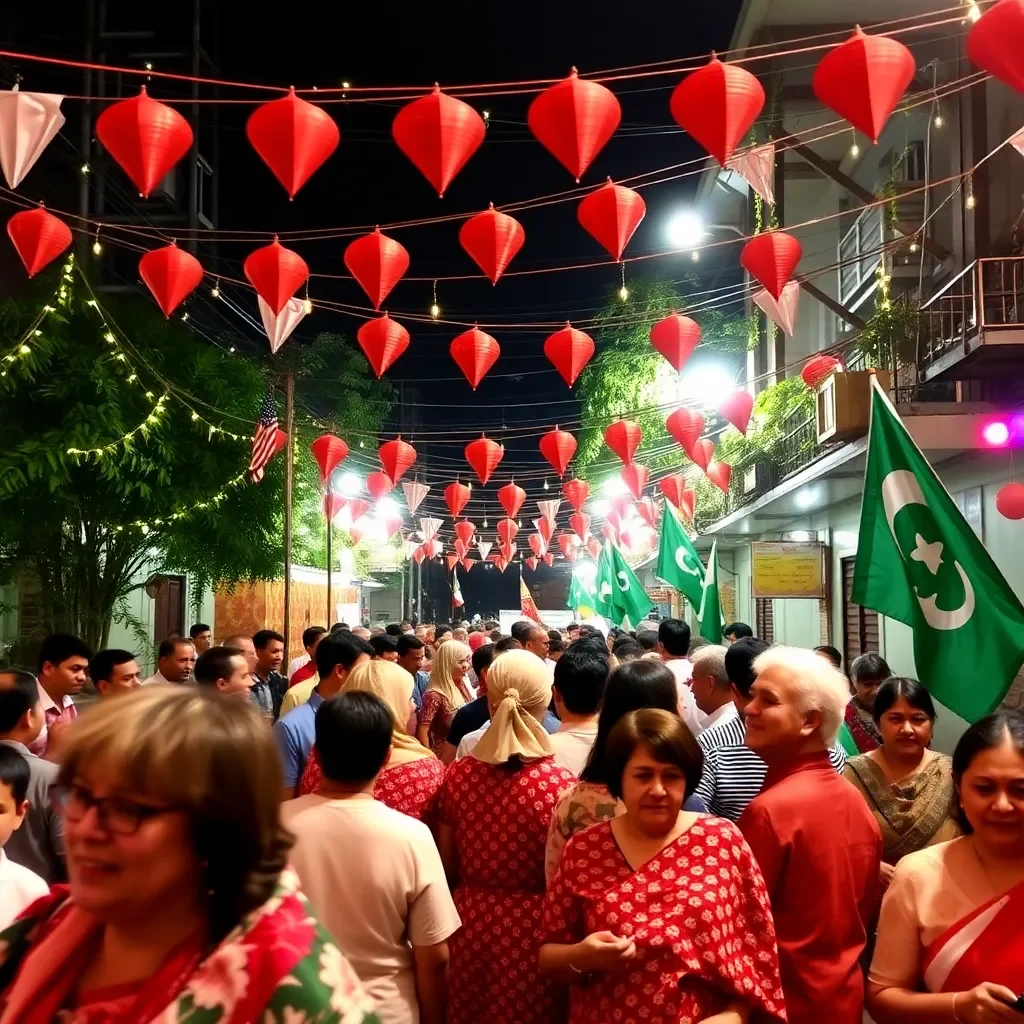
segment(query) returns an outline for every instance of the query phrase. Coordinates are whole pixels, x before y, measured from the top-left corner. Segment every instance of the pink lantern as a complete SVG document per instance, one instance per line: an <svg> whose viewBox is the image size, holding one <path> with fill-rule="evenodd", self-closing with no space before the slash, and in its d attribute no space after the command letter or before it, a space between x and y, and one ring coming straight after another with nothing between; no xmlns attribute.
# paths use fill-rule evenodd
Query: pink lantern
<svg viewBox="0 0 1024 1024"><path fill-rule="evenodd" d="M0 167L11 189L16 189L66 121L60 109L64 97L61 95L21 91L16 84L10 91L0 92Z"/></svg>

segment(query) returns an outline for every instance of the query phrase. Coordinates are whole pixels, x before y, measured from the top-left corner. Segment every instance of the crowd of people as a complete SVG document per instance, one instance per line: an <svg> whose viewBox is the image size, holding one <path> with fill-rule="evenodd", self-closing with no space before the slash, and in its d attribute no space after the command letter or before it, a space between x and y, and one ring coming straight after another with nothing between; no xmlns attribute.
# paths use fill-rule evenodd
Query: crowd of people
<svg viewBox="0 0 1024 1024"><path fill-rule="evenodd" d="M285 667L285 638L272 629L215 640L205 623L161 643L149 678L129 650L93 651L72 635L46 637L34 670L0 668L0 999L0 1024L134 1022L410 1024L750 1024L769 1021L898 1024L1024 1024L1024 943L1017 923L1024 910L1024 715L1001 709L967 727L951 757L931 749L936 707L919 681L893 676L879 654L861 655L844 675L839 651L769 645L741 622L726 626L721 646L695 638L679 618L603 634L589 624L556 631L524 618L503 635L496 622L307 628L302 652Z"/></svg>

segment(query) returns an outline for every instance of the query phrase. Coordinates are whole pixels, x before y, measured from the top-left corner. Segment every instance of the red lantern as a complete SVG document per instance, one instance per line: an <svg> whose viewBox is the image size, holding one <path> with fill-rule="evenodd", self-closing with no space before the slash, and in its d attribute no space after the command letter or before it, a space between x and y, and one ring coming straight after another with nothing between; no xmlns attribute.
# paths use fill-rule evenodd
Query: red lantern
<svg viewBox="0 0 1024 1024"><path fill-rule="evenodd" d="M1001 0L988 9L972 27L967 38L967 55L973 63L1019 92L1024 92L1024 59L1024 0Z"/></svg>
<svg viewBox="0 0 1024 1024"><path fill-rule="evenodd" d="M592 558L596 559L600 556L602 548L602 544L597 538L591 537L586 545L588 553L590 554Z"/></svg>
<svg viewBox="0 0 1024 1024"><path fill-rule="evenodd" d="M585 513L577 512L569 517L569 524L574 533L579 537L582 542L586 543L590 533L591 517Z"/></svg>
<svg viewBox="0 0 1024 1024"><path fill-rule="evenodd" d="M499 555L493 555L491 558L496 568L503 574L508 565L508 559Z"/></svg>
<svg viewBox="0 0 1024 1024"><path fill-rule="evenodd" d="M813 357L805 363L801 371L801 376L808 388L815 390L836 371L840 370L842 365L840 361L832 356L822 354Z"/></svg>
<svg viewBox="0 0 1024 1024"><path fill-rule="evenodd" d="M530 547L536 557L541 558L548 548L543 537L539 534L535 533L530 535L528 539Z"/></svg>
<svg viewBox="0 0 1024 1024"><path fill-rule="evenodd" d="M462 246L494 285L525 242L525 232L522 226L515 218L495 210L492 202L488 210L476 215L465 222L459 232L459 239Z"/></svg>
<svg viewBox="0 0 1024 1024"><path fill-rule="evenodd" d="M346 267L378 310L386 297L408 269L410 261L408 251L397 241L385 235L376 227L374 231L357 238L346 247L343 258Z"/></svg>
<svg viewBox="0 0 1024 1024"><path fill-rule="evenodd" d="M257 292L271 308L276 316L309 277L309 269L304 260L295 252L282 246L275 235L272 244L255 251L246 258L243 267L245 275Z"/></svg>
<svg viewBox="0 0 1024 1024"><path fill-rule="evenodd" d="M721 416L735 427L742 435L746 434L753 408L754 400L752 395L744 388L738 388L725 397L720 404L718 410Z"/></svg>
<svg viewBox="0 0 1024 1024"><path fill-rule="evenodd" d="M367 475L366 482L367 490L375 502L390 493L394 487L394 483L391 478L385 473L381 471L376 471Z"/></svg>
<svg viewBox="0 0 1024 1024"><path fill-rule="evenodd" d="M494 471L504 455L504 450L502 446L483 435L481 438L469 443L465 448L465 456L468 462L477 474L482 483L486 485Z"/></svg>
<svg viewBox="0 0 1024 1024"><path fill-rule="evenodd" d="M511 481L497 491L497 496L508 517L513 518L518 514L526 498L526 491Z"/></svg>
<svg viewBox="0 0 1024 1024"><path fill-rule="evenodd" d="M741 253L740 263L775 299L779 300L783 289L790 279L802 256L802 246L796 238L782 231L768 231L756 236L746 243Z"/></svg>
<svg viewBox="0 0 1024 1024"><path fill-rule="evenodd" d="M575 534L563 533L558 536L558 543L562 554L565 559L570 560L574 558L576 550L580 544L579 538Z"/></svg>
<svg viewBox="0 0 1024 1024"><path fill-rule="evenodd" d="M590 164L614 133L621 119L621 108L613 93L600 83L579 79L576 68L572 68L568 78L551 86L534 99L528 110L528 124L532 133L569 171L578 183Z"/></svg>
<svg viewBox="0 0 1024 1024"><path fill-rule="evenodd" d="M193 145L193 134L188 122L174 109L149 97L143 85L138 96L112 104L97 119L95 128L96 136L111 156L126 173L144 197L148 196Z"/></svg>
<svg viewBox="0 0 1024 1024"><path fill-rule="evenodd" d="M549 336L544 343L544 354L555 367L570 387L574 384L580 373L595 352L595 345L591 337L584 332L574 329L567 320L565 328Z"/></svg>
<svg viewBox="0 0 1024 1024"><path fill-rule="evenodd" d="M378 510L377 516L378 520L382 527L385 539L390 540L399 530L403 523L403 519L400 513L395 512L383 514Z"/></svg>
<svg viewBox="0 0 1024 1024"><path fill-rule="evenodd" d="M456 553L450 553L445 555L445 559L448 571L451 571L455 565L459 562L461 556Z"/></svg>
<svg viewBox="0 0 1024 1024"><path fill-rule="evenodd" d="M659 487L674 506L687 514L688 518L692 521L695 508L695 491L686 487L685 477L680 472L663 478L659 482Z"/></svg>
<svg viewBox="0 0 1024 1024"><path fill-rule="evenodd" d="M515 538L519 529L515 520L510 518L499 520L496 530L497 534L503 545L510 545Z"/></svg>
<svg viewBox="0 0 1024 1024"><path fill-rule="evenodd" d="M378 378L387 370L408 347L410 343L410 335L404 327L386 315L363 323L357 331L357 341Z"/></svg>
<svg viewBox="0 0 1024 1024"><path fill-rule="evenodd" d="M453 519L459 516L471 497L471 489L457 481L445 487L444 497L450 513ZM473 531L470 530L470 537Z"/></svg>
<svg viewBox="0 0 1024 1024"><path fill-rule="evenodd" d="M546 551L542 557L541 561L542 560L546 566L550 567L553 566L554 556L550 551Z"/></svg>
<svg viewBox="0 0 1024 1024"><path fill-rule="evenodd" d="M400 110L393 122L392 133L397 145L430 182L441 198L450 183L483 141L486 129L483 120L473 107L461 100L441 92L437 84L431 93L411 102Z"/></svg>
<svg viewBox="0 0 1024 1024"><path fill-rule="evenodd" d="M569 462L575 454L577 447L577 443L573 435L559 429L556 425L555 429L544 434L539 441L540 452L553 467L560 477L564 476Z"/></svg>
<svg viewBox="0 0 1024 1024"><path fill-rule="evenodd" d="M657 524L657 507L651 497L644 496L637 502L635 507L638 515L643 519L646 524L652 528L656 528Z"/></svg>
<svg viewBox="0 0 1024 1024"><path fill-rule="evenodd" d="M263 104L250 115L245 129L250 143L285 189L291 199L311 176L328 158L339 145L340 133L335 122L324 110L298 97L292 86L286 96Z"/></svg>
<svg viewBox="0 0 1024 1024"><path fill-rule="evenodd" d="M611 521L606 521L602 528L602 535L613 544L619 546L619 530L615 524Z"/></svg>
<svg viewBox="0 0 1024 1024"><path fill-rule="evenodd" d="M387 473L396 485L417 459L417 453L415 448L398 437L398 438L381 445L378 451L379 460Z"/></svg>
<svg viewBox="0 0 1024 1024"><path fill-rule="evenodd" d="M572 479L563 485L562 490L568 500L576 512L581 512L584 504L589 494L589 486L587 482L579 479Z"/></svg>
<svg viewBox="0 0 1024 1024"><path fill-rule="evenodd" d="M539 563L539 558L530 556L525 561L526 566L532 571L536 571Z"/></svg>
<svg viewBox="0 0 1024 1024"><path fill-rule="evenodd" d="M651 344L669 363L678 373L681 369L701 339L701 329L697 323L689 317L679 314L673 314L652 325L650 333Z"/></svg>
<svg viewBox="0 0 1024 1024"><path fill-rule="evenodd" d="M724 493L728 494L732 466L728 463L711 461L706 470L706 477Z"/></svg>
<svg viewBox="0 0 1024 1024"><path fill-rule="evenodd" d="M468 548L475 532L475 524L467 520L463 520L455 524L455 532L459 540Z"/></svg>
<svg viewBox="0 0 1024 1024"><path fill-rule="evenodd" d="M997 493L995 501L997 510L1004 517L1011 520L1017 520L1024 519L1024 484L1015 482L1004 485Z"/></svg>
<svg viewBox="0 0 1024 1024"><path fill-rule="evenodd" d="M635 498L639 500L642 496L643 490L649 479L649 468L643 465L634 463L624 467L621 474L622 479L628 486L630 491Z"/></svg>
<svg viewBox="0 0 1024 1024"><path fill-rule="evenodd" d="M467 573L471 571L473 567L477 564L478 560L471 557L463 557L461 562L462 566Z"/></svg>
<svg viewBox="0 0 1024 1024"><path fill-rule="evenodd" d="M553 533L553 521L543 517L538 519L533 520L533 524L546 545L550 543Z"/></svg>
<svg viewBox="0 0 1024 1024"><path fill-rule="evenodd" d="M330 434L323 434L310 444L311 452L320 469L322 483L324 483L337 467L349 455L349 447L343 439Z"/></svg>
<svg viewBox="0 0 1024 1024"><path fill-rule="evenodd" d="M714 455L714 443L708 439L702 439L695 442L690 452L688 453L692 461L703 470L706 471Z"/></svg>
<svg viewBox="0 0 1024 1024"><path fill-rule="evenodd" d="M468 545L460 539L456 539L454 546L456 552L461 560L466 557L468 550Z"/></svg>
<svg viewBox="0 0 1024 1024"><path fill-rule="evenodd" d="M764 106L765 92L756 77L738 65L723 63L713 54L709 63L686 77L675 89L670 100L671 113L678 124L724 166L738 145L746 136Z"/></svg>
<svg viewBox="0 0 1024 1024"><path fill-rule="evenodd" d="M365 520L352 523L349 527L347 532L353 544L357 544L361 540L365 533L367 524Z"/></svg>
<svg viewBox="0 0 1024 1024"><path fill-rule="evenodd" d="M7 232L30 278L58 257L70 247L73 239L70 227L40 206L35 209L22 211L13 215L7 223Z"/></svg>
<svg viewBox="0 0 1024 1024"><path fill-rule="evenodd" d="M416 564L418 565L422 563L426 556L422 544L413 551L412 557Z"/></svg>
<svg viewBox="0 0 1024 1024"><path fill-rule="evenodd" d="M610 504L619 521L618 525L627 519L631 512L633 504L633 498L627 493L616 495L610 499ZM624 471L620 476L620 480L628 487L624 479L625 475Z"/></svg>
<svg viewBox="0 0 1024 1024"><path fill-rule="evenodd" d="M363 499L354 499L348 502L348 511L352 522L359 520L369 511L369 503Z"/></svg>
<svg viewBox="0 0 1024 1024"><path fill-rule="evenodd" d="M689 456L694 444L703 432L705 425L705 419L702 413L694 409L682 407L668 416L666 420L666 428L671 435Z"/></svg>
<svg viewBox="0 0 1024 1024"><path fill-rule="evenodd" d="M499 357L500 347L497 341L490 335L475 327L457 336L450 344L450 353L453 359L462 371L474 390Z"/></svg>
<svg viewBox="0 0 1024 1024"><path fill-rule="evenodd" d="M605 184L588 195L579 204L577 214L580 225L605 248L616 262L621 260L623 251L646 213L646 204L638 192L623 186L616 185L608 178Z"/></svg>
<svg viewBox="0 0 1024 1024"><path fill-rule="evenodd" d="M340 514L346 503L343 497L333 492L329 492L323 495L322 505L325 518L328 524L332 524L335 518Z"/></svg>
<svg viewBox="0 0 1024 1024"><path fill-rule="evenodd" d="M173 243L167 246L147 252L139 260L139 275L154 297L167 318L202 281L204 272L201 264L192 254L181 250Z"/></svg>
<svg viewBox="0 0 1024 1024"><path fill-rule="evenodd" d="M822 58L813 74L812 85L815 94L821 102L876 142L883 130L888 119L914 77L916 65L912 52L896 39L885 36L868 36L858 26L851 37L833 49Z"/></svg>
<svg viewBox="0 0 1024 1024"><path fill-rule="evenodd" d="M606 428L604 432L604 440L608 447L628 466L632 463L634 454L642 439L642 431L637 423L627 420L618 420Z"/></svg>

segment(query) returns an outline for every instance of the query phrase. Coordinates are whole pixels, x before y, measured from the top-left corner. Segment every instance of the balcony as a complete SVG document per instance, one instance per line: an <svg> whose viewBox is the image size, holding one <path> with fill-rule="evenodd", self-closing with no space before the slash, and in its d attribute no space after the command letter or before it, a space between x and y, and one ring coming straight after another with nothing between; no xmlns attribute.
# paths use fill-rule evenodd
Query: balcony
<svg viewBox="0 0 1024 1024"><path fill-rule="evenodd" d="M921 308L918 368L921 383L939 380L985 380L1019 375L1024 345L1024 257L982 258L971 264Z"/></svg>

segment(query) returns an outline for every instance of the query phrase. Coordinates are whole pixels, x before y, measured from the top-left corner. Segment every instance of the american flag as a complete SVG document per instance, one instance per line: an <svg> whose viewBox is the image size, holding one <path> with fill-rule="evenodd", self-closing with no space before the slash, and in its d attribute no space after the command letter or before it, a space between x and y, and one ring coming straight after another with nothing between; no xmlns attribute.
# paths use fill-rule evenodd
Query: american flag
<svg viewBox="0 0 1024 1024"><path fill-rule="evenodd" d="M251 482L255 484L263 480L265 468L275 453L275 442L278 429L277 409L273 388L269 388L262 405L252 445L252 453L248 471Z"/></svg>

